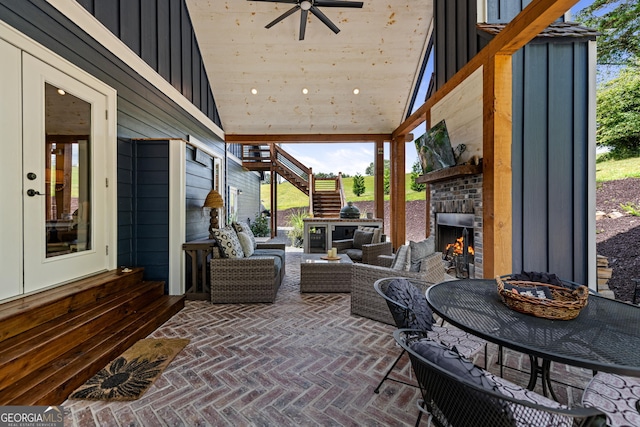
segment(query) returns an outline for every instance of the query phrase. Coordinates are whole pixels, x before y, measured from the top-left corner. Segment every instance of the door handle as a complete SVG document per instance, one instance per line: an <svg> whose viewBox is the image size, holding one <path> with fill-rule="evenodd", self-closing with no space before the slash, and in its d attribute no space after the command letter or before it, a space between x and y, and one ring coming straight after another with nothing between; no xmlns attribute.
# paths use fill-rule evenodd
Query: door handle
<svg viewBox="0 0 640 427"><path fill-rule="evenodd" d="M33 197L37 195L45 196L45 194L40 193L40 192L33 189L28 189L27 191L27 195L31 197Z"/></svg>

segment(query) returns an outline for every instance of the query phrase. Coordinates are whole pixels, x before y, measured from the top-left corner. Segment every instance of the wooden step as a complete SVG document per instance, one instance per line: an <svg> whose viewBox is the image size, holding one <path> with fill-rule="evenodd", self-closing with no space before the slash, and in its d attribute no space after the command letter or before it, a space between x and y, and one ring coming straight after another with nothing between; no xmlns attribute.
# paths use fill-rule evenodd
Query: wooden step
<svg viewBox="0 0 640 427"><path fill-rule="evenodd" d="M142 282L143 268L134 268L132 272L123 274L119 269L110 271L96 275L65 285L15 299L0 305L0 342L64 314L80 309L98 300L131 288L135 283ZM28 311L35 314L32 316L23 316Z"/></svg>
<svg viewBox="0 0 640 427"><path fill-rule="evenodd" d="M133 316L128 316L115 323L110 327L87 339L82 345L65 353L52 363L36 371L19 381L12 387L1 392L2 405L60 405L78 387L140 339L147 336L184 307L184 296L163 296L142 308Z"/></svg>
<svg viewBox="0 0 640 427"><path fill-rule="evenodd" d="M103 273L52 289L13 300L0 305L0 326L3 339L0 339L0 405L53 405L62 403L72 391L138 340L146 336L184 307L184 296L172 297L164 295L164 282L142 282L143 269L135 269L125 274L118 270Z"/></svg>
<svg viewBox="0 0 640 427"><path fill-rule="evenodd" d="M91 306L84 310L77 310L49 321L19 335L0 342L0 391L23 377L56 359L61 354L83 343L87 337L109 327L120 319L129 315L140 307L151 303L156 299L162 296L164 292L164 282L142 282L130 291L115 295L111 298L98 300Z"/></svg>

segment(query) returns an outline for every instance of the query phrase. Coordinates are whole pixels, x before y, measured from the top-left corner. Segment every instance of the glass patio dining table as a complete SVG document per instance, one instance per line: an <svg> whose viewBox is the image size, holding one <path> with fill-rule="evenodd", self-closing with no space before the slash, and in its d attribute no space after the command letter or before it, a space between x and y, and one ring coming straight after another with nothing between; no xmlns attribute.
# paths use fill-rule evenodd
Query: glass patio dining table
<svg viewBox="0 0 640 427"><path fill-rule="evenodd" d="M532 361L531 375L528 388L533 389L539 376L541 376L544 393L548 390L555 399L550 382L550 362L558 362L593 370L640 377L640 307L590 294L588 304L574 320L551 320L517 312L506 306L498 294L496 281L483 279L464 279L439 283L427 289L425 297L435 313L454 326L488 341L529 355ZM543 360L540 367L537 359Z"/></svg>

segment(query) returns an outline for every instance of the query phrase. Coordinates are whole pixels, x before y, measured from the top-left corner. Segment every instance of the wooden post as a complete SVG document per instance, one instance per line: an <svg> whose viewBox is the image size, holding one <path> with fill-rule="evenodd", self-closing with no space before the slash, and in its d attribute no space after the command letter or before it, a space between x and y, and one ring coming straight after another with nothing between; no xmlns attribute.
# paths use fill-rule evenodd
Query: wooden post
<svg viewBox="0 0 640 427"><path fill-rule="evenodd" d="M375 143L374 168L374 216L383 220L384 225L384 204L385 206L384 197L384 141L378 139ZM388 230L384 230L385 234Z"/></svg>
<svg viewBox="0 0 640 427"><path fill-rule="evenodd" d="M405 134L395 137L391 142L390 159L391 166L390 173L390 229L391 239L394 249L398 248L406 242L406 208L405 179Z"/></svg>
<svg viewBox="0 0 640 427"><path fill-rule="evenodd" d="M425 186L425 238L428 238L431 234L431 209L430 202L431 198L430 189L430 183L426 183ZM425 114L425 128L430 130L431 116L431 110L427 110Z"/></svg>
<svg viewBox="0 0 640 427"><path fill-rule="evenodd" d="M276 159L275 143L270 143L270 156L271 160L270 165L270 173L271 177L270 181L271 199L271 238L275 238L277 234L277 173L275 167L274 159Z"/></svg>
<svg viewBox="0 0 640 427"><path fill-rule="evenodd" d="M483 120L484 125L483 138L483 269L485 279L512 272L512 170L511 157L512 135L512 58L509 54L492 56L484 67Z"/></svg>

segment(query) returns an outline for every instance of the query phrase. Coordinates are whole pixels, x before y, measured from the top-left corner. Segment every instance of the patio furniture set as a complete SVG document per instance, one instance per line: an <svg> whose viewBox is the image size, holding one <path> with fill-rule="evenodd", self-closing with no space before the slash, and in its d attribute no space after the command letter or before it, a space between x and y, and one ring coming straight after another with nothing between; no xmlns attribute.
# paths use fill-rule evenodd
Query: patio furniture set
<svg viewBox="0 0 640 427"><path fill-rule="evenodd" d="M417 426L424 414L438 425L465 426L605 426L640 425L640 344L640 307L590 294L585 308L573 320L552 320L521 313L506 306L501 299L494 280L469 279L446 281L440 252L427 253L432 243L425 241L404 245L393 255L383 254L376 257L376 264L354 263L349 254L302 254L300 269L300 292L351 292L351 313L397 326L394 338L403 350L373 391L377 394L386 380L395 381L392 372L404 354L408 353L417 382L422 398L418 403ZM219 303L274 302L284 274L285 258L283 245L261 245L251 241L234 247L232 229L238 241L246 225L240 224L234 228L220 231L211 261L211 302ZM593 370L595 376L583 392L582 406L571 408L558 402L551 385L550 362L558 362ZM487 371L487 341L529 355L531 362L530 380L525 388ZM474 365L470 360L484 348L485 369ZM533 391L539 376L542 380L542 395ZM443 320L440 325L435 325L434 312ZM243 256L237 256L238 247L243 248Z"/></svg>
<svg viewBox="0 0 640 427"><path fill-rule="evenodd" d="M404 353L408 353L422 397L418 402L417 426L424 414L437 425L466 426L640 426L640 332L636 326L640 320L640 308L590 293L586 307L572 320L551 320L515 311L506 306L498 293L495 280L457 280L444 282L434 285L408 278L388 277L375 282L374 287L380 299L385 302L397 328L394 338L403 351L386 373L374 393L385 382ZM532 361L529 385L521 387L487 371L477 367L470 360L488 341L530 355ZM594 370L594 377L584 390L581 406L571 407L559 403L551 388L550 365L552 361ZM543 395L533 392L538 376L543 380ZM434 313L440 316L446 327L434 325Z"/></svg>

